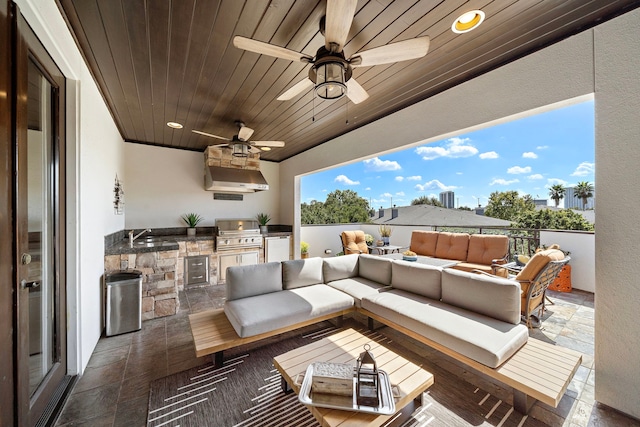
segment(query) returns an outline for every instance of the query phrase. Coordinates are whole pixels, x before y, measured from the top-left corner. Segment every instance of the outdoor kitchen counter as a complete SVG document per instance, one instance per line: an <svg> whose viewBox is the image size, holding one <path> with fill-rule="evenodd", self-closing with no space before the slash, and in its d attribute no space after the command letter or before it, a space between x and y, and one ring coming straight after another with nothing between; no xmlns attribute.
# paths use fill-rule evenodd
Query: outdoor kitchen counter
<svg viewBox="0 0 640 427"><path fill-rule="evenodd" d="M105 255L109 255L132 254L154 252L179 250L179 242L187 242L212 241L216 238L212 235L203 234L194 236L180 235L166 235L150 234L152 239L147 239L144 234L134 241L133 249L130 245L128 238L119 241L112 245L105 247Z"/></svg>

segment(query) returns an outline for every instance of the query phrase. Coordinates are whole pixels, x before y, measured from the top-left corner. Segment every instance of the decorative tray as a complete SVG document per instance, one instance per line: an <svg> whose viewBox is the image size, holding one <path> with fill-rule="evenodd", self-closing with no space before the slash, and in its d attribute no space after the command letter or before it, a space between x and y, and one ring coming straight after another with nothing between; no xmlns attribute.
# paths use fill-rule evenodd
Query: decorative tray
<svg viewBox="0 0 640 427"><path fill-rule="evenodd" d="M353 393L352 397L312 392L311 388L313 373L313 365L310 365L307 369L302 382L298 398L301 403L312 406L334 409L367 413L379 415L392 415L396 413L394 397L391 384L387 373L381 370L378 371L380 388L380 403L378 407L358 405L356 401L356 384L357 380L354 368L353 387Z"/></svg>

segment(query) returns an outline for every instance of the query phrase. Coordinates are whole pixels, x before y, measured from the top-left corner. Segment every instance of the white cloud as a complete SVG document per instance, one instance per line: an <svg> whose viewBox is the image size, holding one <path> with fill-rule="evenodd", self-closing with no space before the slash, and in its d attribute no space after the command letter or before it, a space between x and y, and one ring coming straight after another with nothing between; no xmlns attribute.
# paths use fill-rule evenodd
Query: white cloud
<svg viewBox="0 0 640 427"><path fill-rule="evenodd" d="M345 175L338 175L334 180L334 182L343 183L341 184L348 185L358 185L361 183L358 181L354 181L350 179Z"/></svg>
<svg viewBox="0 0 640 427"><path fill-rule="evenodd" d="M548 179L547 180L547 187L550 187L556 184L560 184L564 187L566 187L568 183L564 180L556 178L550 178Z"/></svg>
<svg viewBox="0 0 640 427"><path fill-rule="evenodd" d="M423 160L432 160L440 157L459 158L472 156L478 153L478 149L467 143L471 140L468 138L461 138L455 137L447 140L447 142L444 147L438 146L425 146L416 148L415 152L422 157Z"/></svg>
<svg viewBox="0 0 640 427"><path fill-rule="evenodd" d="M494 179L489 185L493 186L494 185L509 185L514 183L518 183L520 181L517 179L510 180L500 179Z"/></svg>
<svg viewBox="0 0 640 427"><path fill-rule="evenodd" d="M499 156L497 152L493 151L488 151L490 152L481 153L479 156L480 159L495 159L499 158Z"/></svg>
<svg viewBox="0 0 640 427"><path fill-rule="evenodd" d="M422 177L418 175L414 175L416 176L410 176L405 178L409 181L421 181L422 179Z"/></svg>
<svg viewBox="0 0 640 427"><path fill-rule="evenodd" d="M538 155L536 153L532 152L524 152L522 155L523 158L537 159L538 157Z"/></svg>
<svg viewBox="0 0 640 427"><path fill-rule="evenodd" d="M526 177L530 180L539 180L544 178L542 174L533 174Z"/></svg>
<svg viewBox="0 0 640 427"><path fill-rule="evenodd" d="M389 171L400 170L401 166L395 161L384 160L380 160L378 157L376 157L362 161L369 170L378 171Z"/></svg>
<svg viewBox="0 0 640 427"><path fill-rule="evenodd" d="M456 172L456 175L463 175L463 172Z"/></svg>
<svg viewBox="0 0 640 427"><path fill-rule="evenodd" d="M365 191L370 191L371 189L371 187L367 187L366 189L365 187Z"/></svg>
<svg viewBox="0 0 640 427"><path fill-rule="evenodd" d="M434 179L424 184L425 185L418 184L414 187L416 190L421 191L439 189L442 191L449 191L457 188L459 187L453 186L447 186L442 183L438 180Z"/></svg>
<svg viewBox="0 0 640 427"><path fill-rule="evenodd" d="M326 193L328 190L327 189L323 189L322 192Z"/></svg>
<svg viewBox="0 0 640 427"><path fill-rule="evenodd" d="M570 175L573 176L586 176L591 174L594 173L594 169L595 165L594 163L587 162L583 162L578 165L578 166L575 171Z"/></svg>
<svg viewBox="0 0 640 427"><path fill-rule="evenodd" d="M531 167L527 166L525 167L515 166L507 169L507 173L512 174L519 174L530 173L531 171Z"/></svg>
<svg viewBox="0 0 640 427"><path fill-rule="evenodd" d="M394 195L399 196L405 196L405 193L401 191L399 192L398 192Z"/></svg>
<svg viewBox="0 0 640 427"><path fill-rule="evenodd" d="M537 146L536 149L539 150L544 150L549 148L549 146L545 145L543 146Z"/></svg>
<svg viewBox="0 0 640 427"><path fill-rule="evenodd" d="M402 176L396 176L395 179L395 181L402 182L404 179L404 177Z"/></svg>
<svg viewBox="0 0 640 427"><path fill-rule="evenodd" d="M392 197L394 196L390 193L386 192L386 193L381 194L381 197L385 197L390 198L388 197Z"/></svg>

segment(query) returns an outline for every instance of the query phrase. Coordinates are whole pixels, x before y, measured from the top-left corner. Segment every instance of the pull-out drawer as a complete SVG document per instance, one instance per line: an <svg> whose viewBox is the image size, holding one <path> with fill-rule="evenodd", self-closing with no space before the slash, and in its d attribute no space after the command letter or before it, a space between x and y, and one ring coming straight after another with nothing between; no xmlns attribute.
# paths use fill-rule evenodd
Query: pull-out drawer
<svg viewBox="0 0 640 427"><path fill-rule="evenodd" d="M205 283L209 283L209 256L204 255L198 256L185 257L184 282L186 286Z"/></svg>

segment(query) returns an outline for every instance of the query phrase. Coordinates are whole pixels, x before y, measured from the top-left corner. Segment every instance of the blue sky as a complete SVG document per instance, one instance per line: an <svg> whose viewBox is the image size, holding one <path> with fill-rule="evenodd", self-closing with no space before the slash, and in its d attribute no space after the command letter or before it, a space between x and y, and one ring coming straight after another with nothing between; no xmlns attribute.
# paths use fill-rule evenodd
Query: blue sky
<svg viewBox="0 0 640 427"><path fill-rule="evenodd" d="M594 182L594 105L592 100L505 123L443 140L368 159L333 169L302 177L301 190L301 202L324 201L327 194L337 189L343 190L350 189L369 200L373 208L409 205L412 200L423 195L437 197L440 192L450 190L455 192L457 206L477 206L479 197L481 206L486 205L489 195L494 191L516 190L523 194L530 194L537 199L548 199L549 186L559 183L570 187L581 181ZM555 205L550 199L548 205Z"/></svg>

